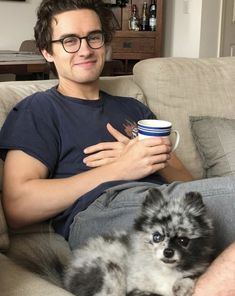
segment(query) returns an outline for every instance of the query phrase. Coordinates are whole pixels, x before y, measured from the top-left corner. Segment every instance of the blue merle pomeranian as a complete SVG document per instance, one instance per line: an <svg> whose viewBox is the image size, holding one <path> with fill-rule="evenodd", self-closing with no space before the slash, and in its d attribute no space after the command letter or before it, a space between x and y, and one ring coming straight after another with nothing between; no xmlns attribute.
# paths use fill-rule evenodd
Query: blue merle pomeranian
<svg viewBox="0 0 235 296"><path fill-rule="evenodd" d="M62 266L61 286L76 295L83 296L187 296L192 294L195 281L199 275L203 273L211 261L214 252L213 245L213 224L207 213L200 194L196 192L189 192L183 196L166 199L158 189L150 189L142 208L140 215L136 218L133 228L130 232L119 232L112 235L98 237L88 240L85 246L74 251L72 258L66 266ZM48 279L52 278L52 265L59 265L59 256L51 262L53 255L50 259L51 269L47 267Z"/></svg>

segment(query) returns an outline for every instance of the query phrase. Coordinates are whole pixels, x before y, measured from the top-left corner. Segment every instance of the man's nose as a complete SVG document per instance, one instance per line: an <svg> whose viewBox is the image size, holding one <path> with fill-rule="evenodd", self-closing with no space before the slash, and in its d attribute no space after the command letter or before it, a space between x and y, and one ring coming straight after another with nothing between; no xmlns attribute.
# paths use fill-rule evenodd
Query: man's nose
<svg viewBox="0 0 235 296"><path fill-rule="evenodd" d="M84 38L83 37L80 41L81 43L80 48L78 52L82 53L87 52L91 53L90 52L92 51L92 47L91 49L90 47L87 40Z"/></svg>

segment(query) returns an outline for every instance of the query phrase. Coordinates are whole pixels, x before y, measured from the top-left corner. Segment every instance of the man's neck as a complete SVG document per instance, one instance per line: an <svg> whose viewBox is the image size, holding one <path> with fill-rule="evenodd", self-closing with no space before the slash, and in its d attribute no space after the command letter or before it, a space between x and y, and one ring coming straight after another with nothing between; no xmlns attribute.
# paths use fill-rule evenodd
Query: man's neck
<svg viewBox="0 0 235 296"><path fill-rule="evenodd" d="M60 81L57 89L60 93L66 96L87 100L95 100L99 99L99 85L98 81L90 83L82 83L70 82L72 81L67 82L63 81L63 82Z"/></svg>

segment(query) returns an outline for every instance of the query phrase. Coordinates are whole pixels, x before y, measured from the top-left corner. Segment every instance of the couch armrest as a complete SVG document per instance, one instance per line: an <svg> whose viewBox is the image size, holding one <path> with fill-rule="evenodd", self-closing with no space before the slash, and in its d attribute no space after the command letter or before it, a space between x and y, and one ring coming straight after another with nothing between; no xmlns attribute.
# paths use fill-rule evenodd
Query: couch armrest
<svg viewBox="0 0 235 296"><path fill-rule="evenodd" d="M71 296L72 294L63 289L56 286L44 280L33 273L29 272L12 262L9 258L2 254L0 254L0 278L1 296L46 296L44 295L51 296Z"/></svg>

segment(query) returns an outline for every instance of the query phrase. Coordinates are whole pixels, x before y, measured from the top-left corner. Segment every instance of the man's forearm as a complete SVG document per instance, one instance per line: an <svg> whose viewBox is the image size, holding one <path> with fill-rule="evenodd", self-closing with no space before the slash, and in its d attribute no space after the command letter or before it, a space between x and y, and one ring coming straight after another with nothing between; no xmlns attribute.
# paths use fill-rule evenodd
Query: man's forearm
<svg viewBox="0 0 235 296"><path fill-rule="evenodd" d="M115 180L119 178L119 176L115 174L114 164L111 165L94 169L74 176L62 179L33 179L25 181L22 183L15 183L15 189L4 189L4 206L8 222L11 227L17 228L46 220L56 215L71 206L79 197L93 189L100 184L109 181Z"/></svg>
<svg viewBox="0 0 235 296"><path fill-rule="evenodd" d="M193 180L193 178L189 171L185 168L182 162L177 158L175 154L171 154L171 158L168 162L168 166L167 166L159 172L164 179L168 182L170 183L174 181L182 181L184 182Z"/></svg>
<svg viewBox="0 0 235 296"><path fill-rule="evenodd" d="M217 296L235 296L235 241L230 247L225 250L222 254L218 256L208 269L199 279L196 284L195 290L193 296L206 296L210 295Z"/></svg>
<svg viewBox="0 0 235 296"><path fill-rule="evenodd" d="M135 141L128 143L123 154L114 161L109 163L71 177L63 179L47 179L48 175L48 169L43 163L36 159L21 151L12 151L8 152L4 167L4 206L7 219L10 226L16 228L45 220L52 217L71 206L75 200L96 187L100 184L110 181L121 180L137 180L162 169L166 166L166 161L168 158L169 147L167 143L165 145L164 140L152 138L147 141Z"/></svg>

